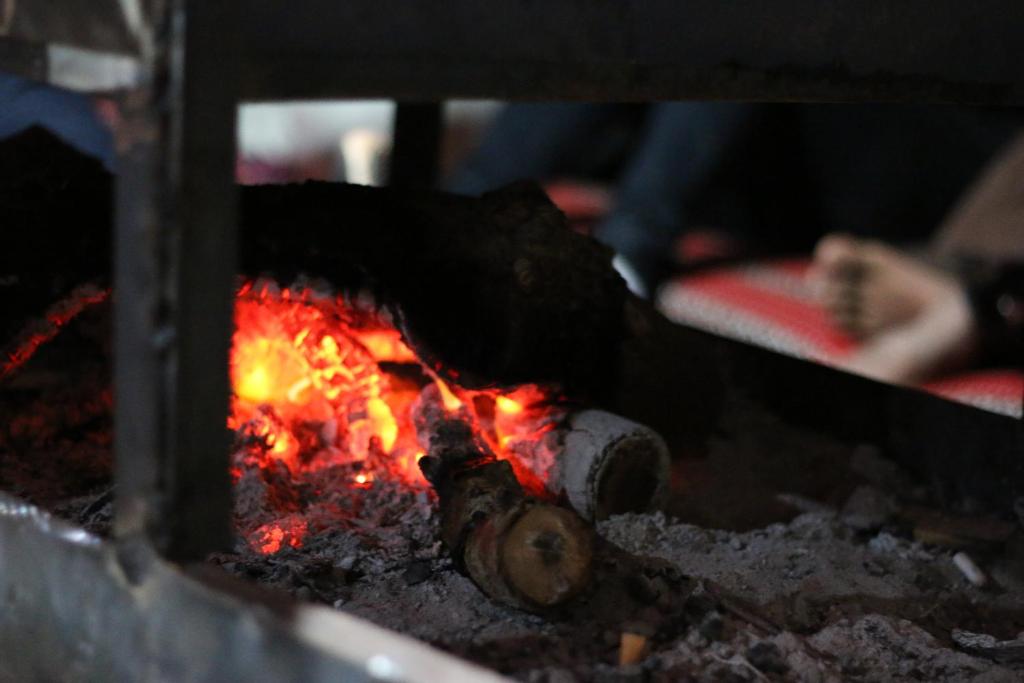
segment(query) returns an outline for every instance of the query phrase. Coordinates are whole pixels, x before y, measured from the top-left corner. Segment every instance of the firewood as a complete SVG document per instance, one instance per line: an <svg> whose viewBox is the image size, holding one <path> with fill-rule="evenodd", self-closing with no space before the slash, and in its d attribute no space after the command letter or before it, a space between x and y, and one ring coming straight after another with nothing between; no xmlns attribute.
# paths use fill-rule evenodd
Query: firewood
<svg viewBox="0 0 1024 683"><path fill-rule="evenodd" d="M469 576L487 595L510 606L531 611L539 611L566 603L581 593L591 583L594 531L573 511L527 497L507 461L499 461L485 444L476 439L470 426L460 420L449 420L440 424L432 438L429 454L420 460L420 468L439 494L441 514L441 535L458 568Z"/></svg>
<svg viewBox="0 0 1024 683"><path fill-rule="evenodd" d="M1024 637L1019 635L1016 639L1002 641L988 634L979 633L958 629L952 629L952 639L955 644L967 652L974 655L987 658L1003 664L1018 665L1024 662Z"/></svg>
<svg viewBox="0 0 1024 683"><path fill-rule="evenodd" d="M286 282L300 272L325 277L341 289L370 288L380 301L398 304L403 335L426 363L465 387L557 382L570 393L600 393L614 376L619 343L624 334L623 309L628 290L611 266L611 252L605 247L568 229L564 217L536 185L521 183L476 198L308 181L300 185L240 187L240 220L242 227L242 267L249 274L269 273ZM605 377L593 372L596 367L609 368Z"/></svg>
<svg viewBox="0 0 1024 683"><path fill-rule="evenodd" d="M558 457L548 485L555 492L564 491L576 511L586 519L603 519L613 514L644 511L657 507L667 494L669 481L669 454L666 444L660 436L649 428L614 414L599 410L585 410L569 416L562 452Z"/></svg>
<svg viewBox="0 0 1024 683"><path fill-rule="evenodd" d="M671 324L646 303L631 296L611 265L611 251L568 228L564 217L537 187L522 183L477 198L310 181L300 185L239 187L240 267L245 276L271 275L287 283L300 274L324 279L344 292L366 288L386 304L395 304L406 339L431 366L466 387L533 383L561 385L566 395L620 413L656 429L673 449L701 443L715 426L726 397L721 359L704 334ZM7 306L0 320L0 338L7 339L74 286L84 282L110 283L113 179L103 166L37 129L0 143L0 221L10 237L0 252L0 279L14 284L5 288Z"/></svg>
<svg viewBox="0 0 1024 683"><path fill-rule="evenodd" d="M513 465L520 480L528 488L536 481L538 490L545 488L556 497L564 494L575 511L586 520L601 520L611 515L655 509L663 502L669 487L669 452L663 440L654 430L614 414L596 408L573 412L565 417L552 438L518 443ZM451 418L442 403L437 387L432 384L425 387L415 405L413 413L420 444L427 444L442 422ZM543 453L555 449L554 461Z"/></svg>

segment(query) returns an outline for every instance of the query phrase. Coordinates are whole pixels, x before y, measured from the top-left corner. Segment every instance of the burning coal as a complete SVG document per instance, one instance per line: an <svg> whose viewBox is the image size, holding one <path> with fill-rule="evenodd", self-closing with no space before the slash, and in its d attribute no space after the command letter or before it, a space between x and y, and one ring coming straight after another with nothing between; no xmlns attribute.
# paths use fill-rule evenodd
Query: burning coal
<svg viewBox="0 0 1024 683"><path fill-rule="evenodd" d="M387 311L305 287L285 288L265 281L243 285L237 293L230 371L233 389L227 426L235 433L230 466L234 481L236 531L252 550L265 555L302 547L315 538L353 523L363 505L385 489L398 495L433 496L418 463L432 448L434 438L445 424L463 424L475 454L506 467L524 496L542 501L565 500L586 520L654 506L667 488L668 453L661 438L643 426L599 410L573 410L557 389L530 384L483 389L462 387L455 368L427 364L408 346ZM79 313L109 301L109 291L84 287L51 308L44 319L32 323L4 351L0 375L12 375Z"/></svg>
<svg viewBox="0 0 1024 683"><path fill-rule="evenodd" d="M231 354L232 404L228 425L236 434L233 474L237 480L254 467L297 492L309 488L310 475L331 468L345 475L331 481L356 489L372 486L376 480L389 480L414 489L427 487L417 463L427 450L433 425L443 419L458 419L470 424L476 436L500 458L509 461L525 488L539 494L555 459L554 429L566 415L553 392L531 384L507 389L469 390L444 382L436 370L423 365L385 314L360 309L343 297L322 295L310 289L281 289L269 284L248 284L239 290L235 312L236 326ZM294 501L300 497L281 494L280 517L243 532L255 550L271 554L287 546L300 548L311 527Z"/></svg>

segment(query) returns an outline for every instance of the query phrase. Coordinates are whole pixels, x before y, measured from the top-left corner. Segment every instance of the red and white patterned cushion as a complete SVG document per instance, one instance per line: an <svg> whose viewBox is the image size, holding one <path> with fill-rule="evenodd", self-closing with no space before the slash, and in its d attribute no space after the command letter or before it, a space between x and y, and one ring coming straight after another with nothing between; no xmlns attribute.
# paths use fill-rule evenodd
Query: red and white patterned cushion
<svg viewBox="0 0 1024 683"><path fill-rule="evenodd" d="M671 320L797 357L834 365L857 349L858 342L834 326L818 303L806 276L809 264L807 259L781 259L733 267L718 269L678 279L664 286L659 295L659 307ZM1015 370L985 370L947 377L925 384L923 388L945 397L995 412L1020 417L1024 395L1024 374Z"/></svg>

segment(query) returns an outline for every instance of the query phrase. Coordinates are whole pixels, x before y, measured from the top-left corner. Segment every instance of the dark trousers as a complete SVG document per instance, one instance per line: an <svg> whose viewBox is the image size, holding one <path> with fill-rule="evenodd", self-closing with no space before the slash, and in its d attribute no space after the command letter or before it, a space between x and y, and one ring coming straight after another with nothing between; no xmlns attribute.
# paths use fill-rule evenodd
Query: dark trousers
<svg viewBox="0 0 1024 683"><path fill-rule="evenodd" d="M611 165L617 189L613 210L596 229L594 235L630 259L650 285L666 274L674 240L692 225L711 225L741 236L761 251L807 250L824 233L841 231L899 242L924 241L966 186L1018 127L1017 114L956 107L887 105L765 105L689 102L643 106L597 104L516 104L505 107L470 160L450 179L447 189L472 195L524 178L544 180L560 176L601 174Z"/></svg>

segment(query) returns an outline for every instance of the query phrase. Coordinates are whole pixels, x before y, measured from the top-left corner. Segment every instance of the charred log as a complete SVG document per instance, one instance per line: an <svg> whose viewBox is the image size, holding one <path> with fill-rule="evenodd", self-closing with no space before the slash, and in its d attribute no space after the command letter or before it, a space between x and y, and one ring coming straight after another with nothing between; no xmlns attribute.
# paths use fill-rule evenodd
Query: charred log
<svg viewBox="0 0 1024 683"><path fill-rule="evenodd" d="M573 392L597 393L614 374L617 347L623 335L622 314L626 286L610 266L611 253L596 242L567 229L563 216L537 187L523 183L475 199L437 193L410 193L329 183L307 183L302 185L242 187L243 267L250 273L270 272L288 279L281 264L326 277L343 288L368 284L377 296L399 304L404 333L425 361L442 360L445 366L457 369L459 384L470 387L500 383L559 382Z"/></svg>
<svg viewBox="0 0 1024 683"><path fill-rule="evenodd" d="M593 531L574 512L526 496L507 461L498 461L484 444L474 439L472 429L463 422L453 420L441 424L432 439L429 454L419 461L422 471L437 491L440 500L442 539L460 570L465 573L490 597L516 608L536 611L564 604L586 589L591 579L593 552Z"/></svg>
<svg viewBox="0 0 1024 683"><path fill-rule="evenodd" d="M368 287L386 301L399 304L403 330L422 358L443 360L443 366L459 373L459 385L535 383L560 383L571 397L580 397L657 429L674 449L699 442L713 424L723 398L723 379L713 347L698 333L669 324L646 303L629 296L623 283L611 267L608 249L568 229L560 212L534 186L522 185L474 198L323 183L240 188L242 266L247 275L271 274L286 282L301 273L325 279L341 289ZM35 129L0 143L0 223L5 226L5 249L0 251L0 332L6 341L75 287L85 282L110 283L113 178L97 161L81 155L50 134ZM697 387L701 401L685 400ZM683 415L678 405L691 405Z"/></svg>
<svg viewBox="0 0 1024 683"><path fill-rule="evenodd" d="M536 496L565 497L578 514L586 520L600 520L614 514L650 511L663 503L669 487L669 453L664 441L655 431L630 420L596 408L553 415L559 426L539 438L521 441L513 446L511 464L515 476L523 487ZM470 419L465 410L454 415L445 408L436 385L430 383L421 393L412 412L420 444L427 444L445 422L456 416Z"/></svg>

